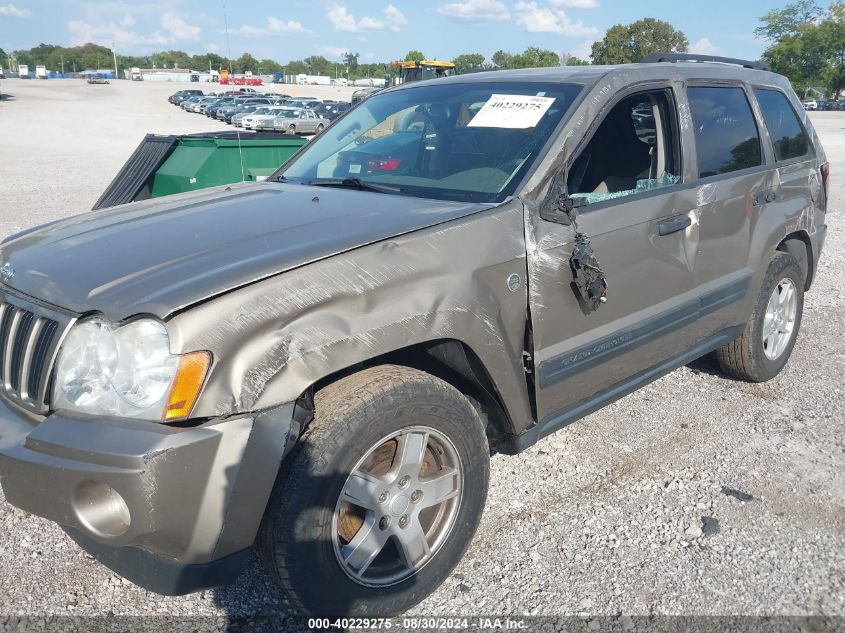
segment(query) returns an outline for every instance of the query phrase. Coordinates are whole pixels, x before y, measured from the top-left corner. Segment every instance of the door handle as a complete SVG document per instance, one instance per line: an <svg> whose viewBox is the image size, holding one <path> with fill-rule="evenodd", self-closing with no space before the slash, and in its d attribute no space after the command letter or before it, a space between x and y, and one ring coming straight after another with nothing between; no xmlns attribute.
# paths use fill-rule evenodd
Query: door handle
<svg viewBox="0 0 845 633"><path fill-rule="evenodd" d="M668 235L685 229L691 225L691 219L688 215L684 214L670 217L659 221L658 224L658 232L660 236Z"/></svg>

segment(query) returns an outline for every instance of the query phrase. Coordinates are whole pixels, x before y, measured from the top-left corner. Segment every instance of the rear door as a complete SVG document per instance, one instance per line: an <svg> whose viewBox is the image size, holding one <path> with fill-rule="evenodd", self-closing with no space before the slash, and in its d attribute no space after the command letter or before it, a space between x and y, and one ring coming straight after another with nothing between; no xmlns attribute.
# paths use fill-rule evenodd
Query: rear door
<svg viewBox="0 0 845 633"><path fill-rule="evenodd" d="M771 195L773 184L772 168L767 158L758 123L753 113L749 89L741 84L709 84L692 82L686 90L695 151L690 153L690 162L696 178L693 186L683 193L685 204L693 210L698 228L698 238L694 278L698 292L715 298L697 324L695 335L700 336L741 323L745 320L745 302L753 272L749 266L749 252L752 229Z"/></svg>
<svg viewBox="0 0 845 633"><path fill-rule="evenodd" d="M304 117L304 123L307 127L307 131L312 132L316 132L316 116L311 110L303 111Z"/></svg>
<svg viewBox="0 0 845 633"><path fill-rule="evenodd" d="M784 218L797 219L795 227L807 230L811 234L815 232L816 208L822 208L825 203L819 161L793 103L782 90L772 87L754 87L753 92L759 105L759 110L768 132L775 167L771 189L767 194L766 211L769 217L779 220ZM803 258L799 258L800 263L809 265Z"/></svg>

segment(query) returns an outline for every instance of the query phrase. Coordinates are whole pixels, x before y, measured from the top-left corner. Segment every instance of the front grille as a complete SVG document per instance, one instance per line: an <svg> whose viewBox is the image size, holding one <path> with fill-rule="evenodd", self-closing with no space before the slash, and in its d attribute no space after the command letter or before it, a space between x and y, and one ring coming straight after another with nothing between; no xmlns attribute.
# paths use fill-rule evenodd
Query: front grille
<svg viewBox="0 0 845 633"><path fill-rule="evenodd" d="M69 315L54 311L47 307L4 292L0 296L0 390L6 398L34 412L43 413L48 409L48 388L52 366L61 338L72 320Z"/></svg>

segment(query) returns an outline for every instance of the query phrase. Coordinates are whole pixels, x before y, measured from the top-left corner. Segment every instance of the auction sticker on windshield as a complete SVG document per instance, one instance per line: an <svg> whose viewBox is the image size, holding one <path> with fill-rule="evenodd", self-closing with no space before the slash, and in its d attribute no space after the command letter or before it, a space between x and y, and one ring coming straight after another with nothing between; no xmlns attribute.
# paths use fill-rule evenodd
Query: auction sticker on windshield
<svg viewBox="0 0 845 633"><path fill-rule="evenodd" d="M523 129L535 127L540 120L555 100L555 98L538 96L493 94L469 123L467 127L485 127Z"/></svg>

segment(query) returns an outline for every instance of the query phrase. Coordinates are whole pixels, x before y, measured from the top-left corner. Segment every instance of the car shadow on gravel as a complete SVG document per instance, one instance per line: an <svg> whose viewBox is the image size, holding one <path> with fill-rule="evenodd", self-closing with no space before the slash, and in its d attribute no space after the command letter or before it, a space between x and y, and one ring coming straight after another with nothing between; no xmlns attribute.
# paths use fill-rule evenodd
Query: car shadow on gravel
<svg viewBox="0 0 845 633"><path fill-rule="evenodd" d="M728 378L725 373L721 371L715 353L711 352L687 364L686 367L695 374L703 374L710 375L724 379Z"/></svg>
<svg viewBox="0 0 845 633"><path fill-rule="evenodd" d="M225 611L228 618L228 624L225 630L230 633L252 631L282 631L294 633L310 631L302 614L290 605L283 590L270 579L258 559L257 554L253 553L250 563L234 584L213 590L214 603L219 608Z"/></svg>

